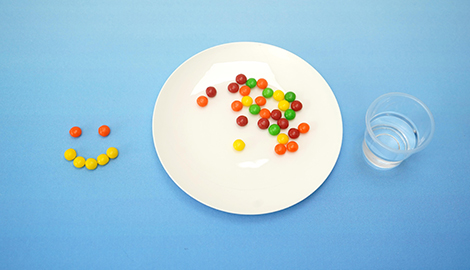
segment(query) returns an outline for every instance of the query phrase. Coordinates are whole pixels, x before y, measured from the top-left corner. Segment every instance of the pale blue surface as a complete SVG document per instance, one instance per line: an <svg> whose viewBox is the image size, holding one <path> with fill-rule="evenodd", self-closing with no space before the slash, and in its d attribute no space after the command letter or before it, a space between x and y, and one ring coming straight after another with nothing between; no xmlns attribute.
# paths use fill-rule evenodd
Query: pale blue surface
<svg viewBox="0 0 470 270"><path fill-rule="evenodd" d="M59 1L0 1L0 269L466 269L470 268L470 183L469 178L470 88L470 1L436 1L316 1L294 4L283 1L221 1L215 4L178 1L139 2L135 1L77 1L66 3ZM342 151L335 168L320 189L298 205L277 213L259 216L238 216L211 209L190 198L173 183L160 164L154 149L151 133L152 112L160 89L170 74L189 57L212 46L235 41L257 41L281 47L302 57L319 71L334 91L342 111L344 130ZM420 98L433 112L436 122L435 137L429 146L392 171L381 172L368 168L361 155L365 110L376 97L391 91L405 92ZM74 169L63 157L64 150L72 146L86 156L96 156L113 145L121 151L118 158L92 172ZM67 132L73 124L81 126L84 134L76 141ZM99 138L97 128L106 123L113 129L109 138Z"/></svg>

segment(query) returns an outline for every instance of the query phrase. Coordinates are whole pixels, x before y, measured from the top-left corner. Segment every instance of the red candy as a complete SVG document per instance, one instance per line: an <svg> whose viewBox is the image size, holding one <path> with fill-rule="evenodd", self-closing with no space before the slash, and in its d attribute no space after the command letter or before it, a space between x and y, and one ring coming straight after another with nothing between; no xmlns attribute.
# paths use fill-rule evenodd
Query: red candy
<svg viewBox="0 0 470 270"><path fill-rule="evenodd" d="M280 118L277 122L277 123L281 129L286 129L289 125L289 123L287 119L285 118Z"/></svg>
<svg viewBox="0 0 470 270"><path fill-rule="evenodd" d="M270 123L268 119L264 118L260 118L258 122L258 125L260 129L267 129L269 127Z"/></svg>
<svg viewBox="0 0 470 270"><path fill-rule="evenodd" d="M239 85L237 83L233 82L234 83L230 83L227 88L228 88L228 91L232 93L237 93L239 89Z"/></svg>
<svg viewBox="0 0 470 270"><path fill-rule="evenodd" d="M247 80L246 76L244 74L240 74L236 76L236 82L239 84L245 84Z"/></svg>
<svg viewBox="0 0 470 270"><path fill-rule="evenodd" d="M280 110L276 109L275 109L271 111L271 118L275 120L279 120L282 116L282 114Z"/></svg>
<svg viewBox="0 0 470 270"><path fill-rule="evenodd" d="M248 118L246 116L243 115L239 116L236 120L237 124L240 126L246 126L248 122Z"/></svg>
<svg viewBox="0 0 470 270"><path fill-rule="evenodd" d="M301 110L303 106L301 102L297 100L296 100L292 102L291 105L292 110L296 111L300 111Z"/></svg>
<svg viewBox="0 0 470 270"><path fill-rule="evenodd" d="M217 91L214 87L210 86L211 87L207 87L206 92L207 96L213 98L211 97L215 97L217 93Z"/></svg>
<svg viewBox="0 0 470 270"><path fill-rule="evenodd" d="M288 132L288 136L292 139L295 139L299 137L300 136L300 132L299 130L295 128L291 128Z"/></svg>

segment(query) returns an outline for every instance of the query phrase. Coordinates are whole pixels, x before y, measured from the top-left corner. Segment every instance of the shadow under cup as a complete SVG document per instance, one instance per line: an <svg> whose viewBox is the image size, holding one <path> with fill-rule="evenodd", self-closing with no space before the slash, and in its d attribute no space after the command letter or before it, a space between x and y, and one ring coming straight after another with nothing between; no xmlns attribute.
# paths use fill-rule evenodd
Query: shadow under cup
<svg viewBox="0 0 470 270"><path fill-rule="evenodd" d="M416 98L410 95L402 93L389 93L379 97L371 104L366 113L366 129L362 147L364 155L369 164L378 169L390 169L396 167L404 160L413 154L425 148L430 142L434 132L435 126L433 117L426 105Z"/></svg>

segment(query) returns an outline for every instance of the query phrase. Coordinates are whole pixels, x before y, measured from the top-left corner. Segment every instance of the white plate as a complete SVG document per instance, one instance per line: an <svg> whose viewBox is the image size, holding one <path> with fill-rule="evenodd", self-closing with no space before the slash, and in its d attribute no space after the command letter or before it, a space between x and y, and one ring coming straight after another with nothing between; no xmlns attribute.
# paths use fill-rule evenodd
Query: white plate
<svg viewBox="0 0 470 270"><path fill-rule="evenodd" d="M262 43L240 42L216 46L201 52L190 58L174 71L162 88L155 105L153 117L153 135L156 151L163 166L174 182L184 191L199 202L216 209L231 213L252 215L269 213L281 210L300 202L314 192L326 179L335 165L342 144L342 121L339 106L333 93L326 82L315 69L299 57L283 49ZM240 112L231 111L231 101L242 98L239 93L233 94L227 90L227 84L234 82L238 73L243 73L249 78L265 78L273 90L293 91L303 104L303 108L291 122L289 128L295 127L302 122L307 122L311 127L310 131L296 139L299 145L299 151L279 156L274 151L277 140L265 130L259 129L257 125L258 116L251 115L246 107ZM197 97L205 94L205 90L209 85L217 88L217 96L209 99L209 104L203 108L199 107L196 102ZM232 143L239 138L245 141L247 147L241 152L233 150ZM239 127L235 121L240 114L246 115L250 121L246 127ZM254 98L260 95L262 91L255 86L250 95ZM271 97L265 107L271 109L275 108L277 104Z"/></svg>

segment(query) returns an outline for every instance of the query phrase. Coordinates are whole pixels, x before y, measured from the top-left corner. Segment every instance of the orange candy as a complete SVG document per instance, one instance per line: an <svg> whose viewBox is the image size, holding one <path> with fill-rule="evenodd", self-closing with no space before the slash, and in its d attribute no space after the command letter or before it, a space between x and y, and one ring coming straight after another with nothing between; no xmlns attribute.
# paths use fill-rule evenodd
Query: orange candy
<svg viewBox="0 0 470 270"><path fill-rule="evenodd" d="M243 107L243 106L242 102L241 102L237 100L236 100L232 102L231 107L233 111L240 111Z"/></svg>
<svg viewBox="0 0 470 270"><path fill-rule="evenodd" d="M82 132L80 128L76 126L75 126L71 128L69 132L72 137L78 137L80 136Z"/></svg>
<svg viewBox="0 0 470 270"><path fill-rule="evenodd" d="M250 94L251 90L251 88L245 85L241 87L240 86L239 93L243 96L248 96Z"/></svg>
<svg viewBox="0 0 470 270"><path fill-rule="evenodd" d="M275 147L274 151L275 149L275 151L278 155L282 155L285 154L286 150L286 146L283 144L277 144Z"/></svg>
<svg viewBox="0 0 470 270"><path fill-rule="evenodd" d="M269 109L264 108L260 110L259 114L261 118L264 118L269 119L271 116L271 111L270 113Z"/></svg>
<svg viewBox="0 0 470 270"><path fill-rule="evenodd" d="M291 142L287 143L287 151L292 152L296 152L298 149L298 144L294 141L289 141Z"/></svg>
<svg viewBox="0 0 470 270"><path fill-rule="evenodd" d="M260 106L262 106L266 104L266 100L263 96L259 96L255 98L255 103Z"/></svg>
<svg viewBox="0 0 470 270"><path fill-rule="evenodd" d="M100 136L105 137L109 135L110 133L110 129L107 125L103 125L99 127L98 131L99 135L102 135Z"/></svg>
<svg viewBox="0 0 470 270"><path fill-rule="evenodd" d="M257 85L260 89L265 89L268 85L267 81L265 79L261 78L259 80L258 78Z"/></svg>
<svg viewBox="0 0 470 270"><path fill-rule="evenodd" d="M299 123L298 129L300 133L304 133L303 134L308 132L310 128L308 124L306 123L301 123L300 125Z"/></svg>
<svg viewBox="0 0 470 270"><path fill-rule="evenodd" d="M197 98L197 104L201 107L205 107L208 103L208 98L204 96L201 96Z"/></svg>

